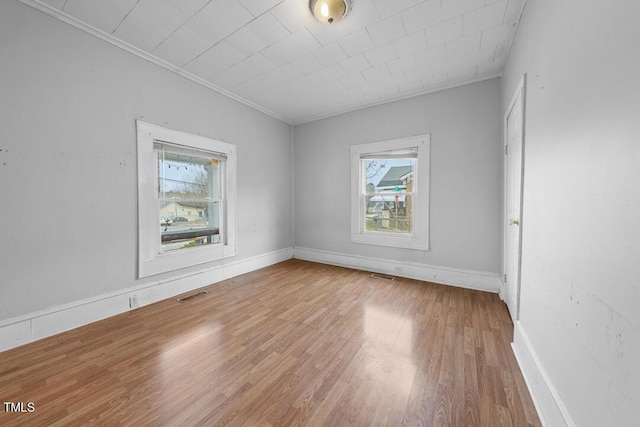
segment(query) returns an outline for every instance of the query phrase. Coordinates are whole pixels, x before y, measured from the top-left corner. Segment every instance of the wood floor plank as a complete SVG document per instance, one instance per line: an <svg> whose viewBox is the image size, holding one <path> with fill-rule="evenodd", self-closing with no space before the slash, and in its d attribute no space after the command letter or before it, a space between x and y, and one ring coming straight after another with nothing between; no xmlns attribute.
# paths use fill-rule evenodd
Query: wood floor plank
<svg viewBox="0 0 640 427"><path fill-rule="evenodd" d="M324 425L491 426L495 425L536 426L541 425L510 346L514 330L507 309L497 295L400 278L390 282L370 277L370 273L298 260L291 260L202 288L209 293L184 303L172 298L0 354L0 400L12 402L34 402L35 413L14 413L0 410L0 426L58 425L244 425L259 426Z"/></svg>

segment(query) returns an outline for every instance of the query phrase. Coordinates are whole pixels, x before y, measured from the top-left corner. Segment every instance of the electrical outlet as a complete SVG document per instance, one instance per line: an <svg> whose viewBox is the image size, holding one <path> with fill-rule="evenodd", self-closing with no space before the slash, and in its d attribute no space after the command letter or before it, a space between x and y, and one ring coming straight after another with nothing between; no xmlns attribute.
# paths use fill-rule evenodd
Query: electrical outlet
<svg viewBox="0 0 640 427"><path fill-rule="evenodd" d="M137 295L133 295L129 297L129 304L130 308L137 308L138 306L138 300Z"/></svg>
<svg viewBox="0 0 640 427"><path fill-rule="evenodd" d="M402 273L402 267L400 266L395 266L395 268L394 269L396 273Z"/></svg>

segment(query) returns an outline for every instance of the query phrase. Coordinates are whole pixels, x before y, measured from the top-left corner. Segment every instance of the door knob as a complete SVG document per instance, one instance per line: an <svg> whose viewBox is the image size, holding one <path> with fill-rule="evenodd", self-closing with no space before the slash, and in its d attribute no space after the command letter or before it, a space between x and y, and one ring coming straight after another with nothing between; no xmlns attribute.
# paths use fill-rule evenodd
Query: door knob
<svg viewBox="0 0 640 427"><path fill-rule="evenodd" d="M508 224L511 225L519 225L519 221L517 220L510 219Z"/></svg>

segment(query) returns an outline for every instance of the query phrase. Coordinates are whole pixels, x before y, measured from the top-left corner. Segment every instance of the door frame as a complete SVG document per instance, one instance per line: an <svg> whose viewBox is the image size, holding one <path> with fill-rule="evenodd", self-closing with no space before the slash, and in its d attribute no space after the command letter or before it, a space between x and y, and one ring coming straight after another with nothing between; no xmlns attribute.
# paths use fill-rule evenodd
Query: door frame
<svg viewBox="0 0 640 427"><path fill-rule="evenodd" d="M525 72L522 77L515 90L511 100L504 114L503 121L503 151L504 155L503 174L504 178L503 183L503 205L504 209L503 216L503 288L501 294L503 300L509 305L509 301L506 301L507 293L507 283L505 279L507 268L507 245L509 221L508 214L508 170L507 141L508 135L507 120L516 103L520 101L521 111L521 152L520 175L520 189L519 224L518 228L519 238L519 242L516 255L518 267L518 273L516 278L515 289L516 295L515 302L514 313L509 312L514 316L513 321L519 320L520 310L521 272L522 262L522 229L524 185L525 149L526 94L526 87L527 75Z"/></svg>

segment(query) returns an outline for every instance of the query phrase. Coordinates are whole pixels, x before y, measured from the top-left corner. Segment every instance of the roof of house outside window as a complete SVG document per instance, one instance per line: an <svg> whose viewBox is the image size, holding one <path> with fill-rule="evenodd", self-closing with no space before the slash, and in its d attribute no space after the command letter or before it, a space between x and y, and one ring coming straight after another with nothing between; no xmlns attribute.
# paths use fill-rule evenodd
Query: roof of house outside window
<svg viewBox="0 0 640 427"><path fill-rule="evenodd" d="M403 186L407 183L401 179L413 171L413 166L397 166L390 168L382 179L377 185L378 188L385 187L399 186Z"/></svg>

